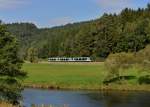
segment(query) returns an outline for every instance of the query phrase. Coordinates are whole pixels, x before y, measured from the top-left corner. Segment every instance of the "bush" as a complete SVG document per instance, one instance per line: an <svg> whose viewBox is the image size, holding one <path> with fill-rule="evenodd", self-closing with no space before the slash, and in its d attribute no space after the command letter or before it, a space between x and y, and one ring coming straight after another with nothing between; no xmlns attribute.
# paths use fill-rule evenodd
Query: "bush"
<svg viewBox="0 0 150 107"><path fill-rule="evenodd" d="M147 76L141 76L138 80L139 84L150 84L150 75L145 75Z"/></svg>
<svg viewBox="0 0 150 107"><path fill-rule="evenodd" d="M120 77L122 76L121 73L122 70L127 69L133 66L134 63L136 62L135 57L133 53L119 53L115 54L110 54L108 57L105 62L105 66L108 70L109 71L107 76L105 80L105 81L109 81L111 79L116 78L121 79Z"/></svg>
<svg viewBox="0 0 150 107"><path fill-rule="evenodd" d="M147 68L145 69L150 69L150 46L149 44L146 48L138 52L137 53L137 57L139 65L141 65L144 69Z"/></svg>
<svg viewBox="0 0 150 107"><path fill-rule="evenodd" d="M136 65L138 70L138 71L145 72L145 70L148 74L149 76L150 70L150 46L149 44L146 48L138 52L134 53L124 53L124 52L122 53L110 54L106 60L105 62L105 66L108 70L109 71L107 76L104 81L104 83L114 82L114 80L119 80L123 79L124 75L121 75L121 72L125 71L125 70L130 68ZM148 76L141 76L141 78L140 76L138 81L141 85L141 81L146 81L146 83L149 83L149 78L144 78ZM129 74L128 76L130 76Z"/></svg>

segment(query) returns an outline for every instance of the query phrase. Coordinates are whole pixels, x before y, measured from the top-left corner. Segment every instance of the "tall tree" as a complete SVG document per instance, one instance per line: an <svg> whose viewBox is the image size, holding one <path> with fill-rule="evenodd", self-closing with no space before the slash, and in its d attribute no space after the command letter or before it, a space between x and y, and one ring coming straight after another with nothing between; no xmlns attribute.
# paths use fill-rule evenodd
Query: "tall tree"
<svg viewBox="0 0 150 107"><path fill-rule="evenodd" d="M32 47L28 49L28 60L32 63L37 63L38 61L38 53L36 48L35 48Z"/></svg>
<svg viewBox="0 0 150 107"><path fill-rule="evenodd" d="M16 103L21 97L21 92L23 88L22 85L22 81L26 75L26 73L21 70L22 65L23 61L18 57L18 43L16 39L8 32L4 26L0 24L0 100L10 101L12 103Z"/></svg>

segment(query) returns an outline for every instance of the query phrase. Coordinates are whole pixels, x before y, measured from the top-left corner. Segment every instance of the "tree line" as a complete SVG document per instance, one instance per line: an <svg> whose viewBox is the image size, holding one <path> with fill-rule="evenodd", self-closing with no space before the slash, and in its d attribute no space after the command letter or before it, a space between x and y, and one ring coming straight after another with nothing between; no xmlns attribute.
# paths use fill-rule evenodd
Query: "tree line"
<svg viewBox="0 0 150 107"><path fill-rule="evenodd" d="M64 26L55 27L51 28L37 28L34 24L30 23L20 23L6 24L7 27L10 32L15 35L20 41L21 49L20 47L20 52L19 54L22 58L27 59L32 56L35 56L35 52L36 54L36 58L45 58L58 56L73 57L87 56L91 57L96 60L96 59L105 58L111 53L126 52L136 52L143 48L148 44L150 43L150 4L148 4L146 8L140 8L136 10L130 9L131 8L126 8L123 10L118 14L105 14L99 18L94 20L83 22L71 24L68 24ZM31 54L33 53L34 55Z"/></svg>

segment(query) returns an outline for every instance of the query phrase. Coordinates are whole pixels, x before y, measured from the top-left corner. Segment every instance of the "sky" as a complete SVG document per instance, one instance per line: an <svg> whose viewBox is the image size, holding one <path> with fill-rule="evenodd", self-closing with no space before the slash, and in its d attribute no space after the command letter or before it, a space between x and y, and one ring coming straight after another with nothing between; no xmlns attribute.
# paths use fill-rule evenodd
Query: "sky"
<svg viewBox="0 0 150 107"><path fill-rule="evenodd" d="M98 18L105 13L118 13L123 9L126 7L136 9L140 7L142 8L146 7L147 3L150 3L150 0L0 0L0 20L1 20L6 23L23 22L31 22L35 24L40 28L57 26L64 25L70 23L85 21L94 19Z"/></svg>

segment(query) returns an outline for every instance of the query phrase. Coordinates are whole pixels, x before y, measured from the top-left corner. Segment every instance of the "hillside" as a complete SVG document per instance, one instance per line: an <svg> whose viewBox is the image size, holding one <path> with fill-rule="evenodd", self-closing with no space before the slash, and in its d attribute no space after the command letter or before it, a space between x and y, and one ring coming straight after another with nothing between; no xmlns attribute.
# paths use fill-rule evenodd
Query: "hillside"
<svg viewBox="0 0 150 107"><path fill-rule="evenodd" d="M110 53L123 52L136 52L141 49L143 49L146 45L150 43L150 6L148 3L148 5L145 9L141 9L135 10L126 8L119 14L106 14L106 13L101 17L97 19L85 22L76 23L58 27L50 28L43 28L41 29L36 27L34 24L30 23L19 23L7 24L7 26L8 30L18 38L20 42L21 46L20 50L20 54L23 58L27 58L28 54L28 50L32 48L36 51L36 55L40 58L44 58L58 56L89 56L95 58L103 58L107 57Z"/></svg>

